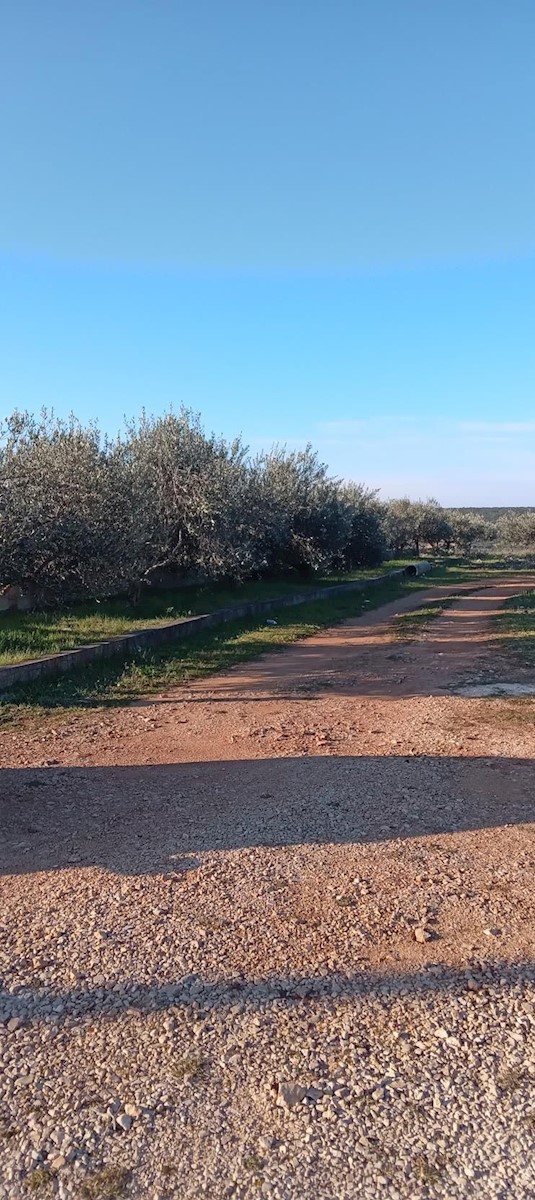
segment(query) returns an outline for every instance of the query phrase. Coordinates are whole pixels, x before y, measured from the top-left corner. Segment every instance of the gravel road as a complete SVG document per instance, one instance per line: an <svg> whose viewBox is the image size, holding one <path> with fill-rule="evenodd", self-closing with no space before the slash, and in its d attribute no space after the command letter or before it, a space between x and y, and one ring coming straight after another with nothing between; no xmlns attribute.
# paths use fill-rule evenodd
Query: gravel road
<svg viewBox="0 0 535 1200"><path fill-rule="evenodd" d="M535 1196L535 981L533 735L535 699L469 699L456 688L495 675L512 682L492 640L491 614L519 585L508 583L465 596L409 642L393 636L392 617L422 602L414 596L203 683L131 705L0 734L0 866L0 1198L21 1200L33 1195L71 1200L272 1198L276 1200L420 1200L427 1199L527 1200Z"/></svg>

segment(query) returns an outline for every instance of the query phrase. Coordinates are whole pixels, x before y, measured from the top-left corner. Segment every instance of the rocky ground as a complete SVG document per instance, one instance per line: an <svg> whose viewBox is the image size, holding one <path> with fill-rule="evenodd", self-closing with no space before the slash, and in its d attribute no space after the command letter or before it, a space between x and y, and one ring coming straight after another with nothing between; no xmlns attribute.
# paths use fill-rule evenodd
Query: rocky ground
<svg viewBox="0 0 535 1200"><path fill-rule="evenodd" d="M466 596L408 643L393 635L392 616L417 603L414 597L201 684L119 710L97 711L39 728L1 733L0 1026L0 1197L21 1200L32 1194L78 1200L252 1197L357 1198L524 1200L535 1195L535 993L533 699L476 699L457 694L457 688L494 675L512 681L492 644L490 618L513 584Z"/></svg>

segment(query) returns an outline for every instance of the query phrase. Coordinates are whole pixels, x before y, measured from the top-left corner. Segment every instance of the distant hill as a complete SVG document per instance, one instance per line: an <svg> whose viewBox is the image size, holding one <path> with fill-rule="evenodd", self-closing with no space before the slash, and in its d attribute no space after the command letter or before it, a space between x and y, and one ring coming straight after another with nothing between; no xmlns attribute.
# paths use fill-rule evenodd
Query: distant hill
<svg viewBox="0 0 535 1200"><path fill-rule="evenodd" d="M535 512L535 506L530 506L476 507L461 506L454 511L480 516L491 523L496 523L505 513L516 513ZM447 511L453 511L452 505Z"/></svg>

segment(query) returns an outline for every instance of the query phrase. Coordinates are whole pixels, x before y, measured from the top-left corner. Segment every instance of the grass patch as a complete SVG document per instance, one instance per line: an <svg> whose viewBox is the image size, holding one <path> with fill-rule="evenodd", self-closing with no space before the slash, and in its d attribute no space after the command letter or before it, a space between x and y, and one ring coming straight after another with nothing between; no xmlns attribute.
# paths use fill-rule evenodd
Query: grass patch
<svg viewBox="0 0 535 1200"><path fill-rule="evenodd" d="M495 618L495 628L499 638L502 649L520 666L535 667L535 590L530 590L508 600L501 611Z"/></svg>
<svg viewBox="0 0 535 1200"><path fill-rule="evenodd" d="M49 1171L43 1167L37 1167L27 1176L26 1183L26 1189L32 1194L38 1194L49 1190L53 1184L53 1179Z"/></svg>
<svg viewBox="0 0 535 1200"><path fill-rule="evenodd" d="M131 1174L126 1168L121 1167L109 1166L98 1171L87 1177L80 1189L80 1194L83 1200L117 1200L125 1194Z"/></svg>
<svg viewBox="0 0 535 1200"><path fill-rule="evenodd" d="M486 580L517 579L525 575L527 581L535 570L535 561L527 558L512 559L496 558L491 557L473 560L443 557L430 560L433 566L433 585L439 586L460 583L476 583Z"/></svg>
<svg viewBox="0 0 535 1200"><path fill-rule="evenodd" d="M90 643L210 612L242 602L276 598L321 587L376 576L406 564L408 560L388 561L377 568L346 573L324 574L305 579L299 577L267 580L252 580L240 585L218 585L191 587L159 592L146 591L135 606L126 597L77 604L68 609L59 609L42 612L0 614L0 666L57 653ZM515 576L530 567L525 559L517 563L495 559L472 562L447 558L433 559L433 585L476 581L485 578Z"/></svg>
<svg viewBox="0 0 535 1200"><path fill-rule="evenodd" d="M207 1062L200 1055L187 1055L175 1061L170 1071L173 1077L181 1082L191 1082L200 1080L203 1076L207 1067Z"/></svg>
<svg viewBox="0 0 535 1200"><path fill-rule="evenodd" d="M418 1154L414 1161L414 1168L417 1178L423 1183L431 1186L437 1184L441 1181L446 1165L446 1161L443 1156L437 1155L434 1160L428 1159L424 1154Z"/></svg>
<svg viewBox="0 0 535 1200"><path fill-rule="evenodd" d="M257 1154L253 1152L244 1158L243 1162L243 1166L246 1171L253 1173L258 1173L264 1166L264 1160Z"/></svg>
<svg viewBox="0 0 535 1200"><path fill-rule="evenodd" d="M414 612L403 614L395 619L392 626L394 637L401 642L410 642L425 632L430 623L442 615L444 611L460 599L460 594L455 594L440 600L428 602Z"/></svg>
<svg viewBox="0 0 535 1200"><path fill-rule="evenodd" d="M525 1074L521 1069L512 1067L513 1068L506 1067L501 1071L496 1080L497 1085L501 1091L512 1092L516 1090L524 1080Z"/></svg>
<svg viewBox="0 0 535 1200"><path fill-rule="evenodd" d="M220 585L189 587L168 591L144 593L135 606L126 597L81 603L70 608L40 612L0 614L0 666L45 656L146 628L155 627L176 620L207 613L247 601L266 600L312 589L379 575L393 569L397 564L390 562L374 569L303 578L254 580L236 586Z"/></svg>
<svg viewBox="0 0 535 1200"><path fill-rule="evenodd" d="M274 610L270 615L278 624L267 627L265 617L242 618L184 640L140 652L127 660L121 655L85 666L61 676L10 689L0 706L0 724L19 722L53 713L57 717L90 707L106 707L127 703L143 695L165 691L229 669L269 651L281 650L288 644L311 636L323 628L360 615L418 590L471 581L476 589L479 579L518 577L519 572L497 560L471 564L448 559L433 562L433 576L387 580L379 586L321 600L304 602L297 607ZM512 600L498 620L522 621L522 637L516 637L524 648L529 642L529 650L535 663L535 593L525 593L530 600L529 615L522 611L526 601ZM399 640L409 640L456 598L449 597L439 601L431 601L415 612L398 618ZM281 581L272 581L268 584L251 584L240 590L232 589L232 599L253 598L248 591L252 587L272 588L280 594ZM149 595L142 603L163 603L163 596ZM339 576L314 581L314 585L339 581ZM216 589L205 589L203 596L215 595ZM293 592L297 584L286 581L286 587ZM19 614L17 619L34 618L33 614ZM201 602L198 588L198 610L207 609ZM226 594L219 588L219 600ZM145 614L142 623L148 624Z"/></svg>
<svg viewBox="0 0 535 1200"><path fill-rule="evenodd" d="M99 661L61 676L10 689L0 707L0 722L7 722L31 716L43 716L48 709L59 713L81 708L123 704L140 696L164 690L223 671L267 652L283 648L288 644L312 635L324 627L367 612L374 608L428 586L428 581L420 577L415 579L389 580L383 585L322 600L306 602L295 608L284 608L269 614L278 624L267 627L265 618L253 617L234 621L184 640L140 652L128 661L118 655L111 659Z"/></svg>

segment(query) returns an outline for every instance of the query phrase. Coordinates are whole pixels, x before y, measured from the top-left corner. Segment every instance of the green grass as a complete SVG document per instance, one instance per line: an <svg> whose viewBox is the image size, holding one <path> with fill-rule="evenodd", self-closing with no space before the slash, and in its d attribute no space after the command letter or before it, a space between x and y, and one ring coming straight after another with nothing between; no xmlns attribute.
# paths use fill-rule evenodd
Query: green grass
<svg viewBox="0 0 535 1200"><path fill-rule="evenodd" d="M267 626L264 618L256 617L234 621L187 639L136 654L135 658L125 661L120 655L98 662L61 676L10 689L0 707L0 721L7 722L27 716L43 715L46 710L64 711L93 706L118 705L144 694L165 690L230 668L268 651L281 649L287 644L312 635L324 627L361 614L390 601L428 586L428 580L421 578L392 580L376 587L318 601L306 602L294 608L283 608L270 613L270 619L277 619L277 626Z"/></svg>
<svg viewBox="0 0 535 1200"><path fill-rule="evenodd" d="M501 649L520 666L535 667L535 590L530 590L508 600L501 611L495 616L495 629L499 636Z"/></svg>
<svg viewBox="0 0 535 1200"><path fill-rule="evenodd" d="M535 570L535 562L531 562L525 558L516 560L499 558L489 558L474 560L467 560L443 557L430 560L433 566L432 581L433 586L452 585L459 583L477 583L482 580L521 578L524 573L526 577L532 576Z"/></svg>
<svg viewBox="0 0 535 1200"><path fill-rule="evenodd" d="M141 629L161 625L177 619L209 612L246 601L276 598L322 586L373 576L391 570L397 564L387 563L378 568L343 574L319 575L311 579L294 579L254 580L235 587L220 585L184 588L165 592L146 592L136 606L123 597L99 602L94 601L73 606L69 609L40 612L0 614L0 665L6 665L52 654Z"/></svg>
<svg viewBox="0 0 535 1200"><path fill-rule="evenodd" d="M393 633L396 639L402 642L411 642L424 632L431 622L441 616L445 610L455 603L460 597L460 592L436 601L430 601L415 611L403 614L395 619L392 624Z"/></svg>

